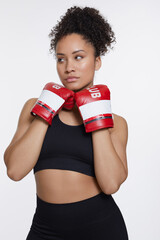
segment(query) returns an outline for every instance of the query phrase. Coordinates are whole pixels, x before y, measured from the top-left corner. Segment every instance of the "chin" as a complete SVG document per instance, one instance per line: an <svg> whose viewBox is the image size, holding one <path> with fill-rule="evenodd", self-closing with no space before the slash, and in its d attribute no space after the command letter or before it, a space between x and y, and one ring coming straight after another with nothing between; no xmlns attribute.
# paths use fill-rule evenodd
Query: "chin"
<svg viewBox="0 0 160 240"><path fill-rule="evenodd" d="M64 87L68 89L74 91L72 92L77 92L82 90L83 88L84 90L84 87L78 88L79 87L74 87L68 84L68 85L63 84Z"/></svg>
<svg viewBox="0 0 160 240"><path fill-rule="evenodd" d="M93 82L92 85L88 84L80 86L82 87L74 86L74 83L72 86L72 83L68 84L64 84L62 83L65 88L69 88L68 89L73 91L74 92L78 92L83 90L89 87L93 86Z"/></svg>

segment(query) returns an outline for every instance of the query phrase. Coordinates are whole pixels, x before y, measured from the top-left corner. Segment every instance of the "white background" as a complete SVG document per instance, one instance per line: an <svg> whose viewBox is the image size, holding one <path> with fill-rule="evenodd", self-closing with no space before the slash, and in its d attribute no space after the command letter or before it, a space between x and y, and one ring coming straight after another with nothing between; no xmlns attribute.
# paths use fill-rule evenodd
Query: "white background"
<svg viewBox="0 0 160 240"><path fill-rule="evenodd" d="M7 240L13 239L20 240L25 239L29 231L36 204L36 189L33 171L20 181L15 182L8 178L3 158L3 154L10 142L16 130L19 115L24 104L30 97L39 97L42 89L46 83L52 81L60 84L56 70L55 61L49 51L50 40L48 36L51 29L65 12L73 5L95 7L107 18L115 33L117 42L112 50L102 59L103 63L101 69L95 74L95 84L106 84L110 88L112 109L113 113L123 116L127 120L129 132L127 150L129 175L127 179L113 196L122 212L127 226L130 240L160 240L160 234L159 222L160 216L160 172L159 155L160 143L159 139L160 133L159 87L160 75L159 71L160 41L160 2L155 0L120 0L100 0L96 1L90 0L81 1L49 0L9 0L1 0L0 5L0 87L1 116L0 135L0 239Z"/></svg>

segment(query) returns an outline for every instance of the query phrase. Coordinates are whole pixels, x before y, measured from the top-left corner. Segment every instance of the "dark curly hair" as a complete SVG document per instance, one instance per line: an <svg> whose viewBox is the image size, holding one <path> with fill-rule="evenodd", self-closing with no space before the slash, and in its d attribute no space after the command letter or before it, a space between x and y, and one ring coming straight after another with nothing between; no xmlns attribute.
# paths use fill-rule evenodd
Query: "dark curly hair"
<svg viewBox="0 0 160 240"><path fill-rule="evenodd" d="M49 35L48 35L51 39L50 46L50 50L49 48L50 53L55 52L57 43L62 37L70 34L75 33L82 35L83 39L84 39L92 44L95 50L95 57L97 57L103 55L107 52L109 47L112 49L111 44L116 41L114 33L110 25L107 20L105 20L103 16L99 14L99 12L97 9L88 7L81 8L81 7L74 6L70 8L69 8L66 13L65 15L60 17L61 21L58 21L57 25L51 29L51 31Z"/></svg>

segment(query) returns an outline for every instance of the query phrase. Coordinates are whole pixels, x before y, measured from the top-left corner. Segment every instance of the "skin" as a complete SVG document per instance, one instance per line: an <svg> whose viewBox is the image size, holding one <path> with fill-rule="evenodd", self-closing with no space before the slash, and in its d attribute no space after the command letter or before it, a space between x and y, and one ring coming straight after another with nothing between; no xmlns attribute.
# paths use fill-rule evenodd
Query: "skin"
<svg viewBox="0 0 160 240"><path fill-rule="evenodd" d="M84 40L81 35L75 33L70 35L63 37L57 44L55 53L57 57L57 70L61 83L67 88L75 92L77 92L94 85L94 77L95 71L99 70L101 66L101 58L99 57L95 58L94 52L95 50L93 46L89 43ZM37 184L37 193L41 199L48 202L57 203L67 203L74 202L89 198L98 194L102 191L102 189L99 184L96 178L91 176L86 175L78 172L65 170L50 169L37 172L35 176ZM58 114L61 121L66 124L75 126L83 123L83 122L76 104L72 110L61 109ZM118 129L122 129L122 123L120 123L125 121L119 116L113 113L114 117L115 128L108 128L109 133L114 137L113 131L119 133ZM78 81L69 83L65 79L70 75L79 77ZM118 153L122 151L116 141L113 141L114 145ZM118 189L112 191L107 193L109 194L114 192ZM123 161L127 168L126 160ZM79 52L72 53L76 51ZM125 148L123 151L125 152ZM84 51L77 51L82 50Z"/></svg>
<svg viewBox="0 0 160 240"><path fill-rule="evenodd" d="M94 85L94 77L95 71L99 70L101 66L101 58L99 57L95 58L94 53L94 47L89 43L83 39L81 35L73 33L73 34L64 37L58 41L55 52L57 64L56 63L57 70L61 83L67 88L75 92L77 92ZM89 176L78 172L53 169L48 170L40 171L35 174L37 185L37 192L39 196L44 200L48 202L60 203L69 202L79 201L96 195L102 191L95 177ZM78 125L83 123L83 122L77 107L75 103L74 109L70 110L61 109L59 112L59 116L60 120L66 124L71 125ZM69 83L65 79L70 75L79 77L78 81Z"/></svg>
<svg viewBox="0 0 160 240"><path fill-rule="evenodd" d="M52 203L65 203L74 202L89 198L97 194L102 191L103 184L104 182L106 187L109 179L105 179L108 175L107 170L115 168L110 178L115 179L119 186L122 181L120 173L122 172L122 165L120 166L119 161L122 161L127 173L126 145L127 141L127 125L125 119L113 113L114 119L114 128L111 128L98 131L94 135L93 141L94 145L96 166L98 179L97 178L73 171L56 169L46 169L35 173L36 186L38 196L44 201ZM16 132L10 144L4 154L4 160L7 167L7 173L10 178L16 181L18 181L25 177L33 168L37 160L48 125L42 118L31 116L30 111L36 102L38 98L30 98L25 104L20 115ZM60 39L56 46L57 62L57 71L62 84L67 88L75 92L94 85L94 74L101 66L101 61L100 57L95 58L94 53L94 47L83 39L81 35L76 34L72 34ZM69 125L79 125L83 123L78 109L76 103L72 111L61 109L58 114L61 121ZM79 78L77 82L68 83L65 79L70 75L78 76ZM109 190L104 188L103 189L107 194L111 194L119 189L116 186L116 190L112 189ZM106 142L109 148L106 153L106 149L101 142ZM102 175L103 169L107 169L103 176ZM84 50L78 52L73 54L73 51ZM102 148L101 151L95 149L97 148ZM101 160L101 167L99 164L99 160ZM39 142L36 142L38 136ZM109 131L110 136L106 131ZM109 157L106 156L110 153ZM30 140L32 137L32 143ZM112 139L113 146L111 143ZM105 160L107 157L108 161Z"/></svg>
<svg viewBox="0 0 160 240"><path fill-rule="evenodd" d="M67 88L75 92L77 92L94 85L94 79L95 71L99 70L101 66L101 60L100 56L95 57L95 50L92 44L83 39L83 37L79 34L73 33L66 36L59 40L57 44L55 53L56 55L57 63L56 68L57 66L57 72L59 76L61 83ZM64 110L62 112L66 114L66 121L70 122L74 125L74 121L79 124L83 123L76 104L75 104L74 108L70 111ZM74 76L79 77L78 81L74 82L67 82L65 79L69 76ZM59 116L62 118L62 115L61 110Z"/></svg>
<svg viewBox="0 0 160 240"><path fill-rule="evenodd" d="M56 47L57 65L57 71L60 79L63 85L67 88L75 92L80 91L88 87L94 86L93 85L94 75L96 70L98 70L101 66L101 58L99 57L95 58L94 53L94 47L89 43L85 40L83 39L81 35L73 33L73 34L64 37L58 42ZM79 77L79 80L76 82L69 83L65 80L69 75L73 75ZM76 51L76 53L72 52ZM84 51L79 51L82 50Z"/></svg>

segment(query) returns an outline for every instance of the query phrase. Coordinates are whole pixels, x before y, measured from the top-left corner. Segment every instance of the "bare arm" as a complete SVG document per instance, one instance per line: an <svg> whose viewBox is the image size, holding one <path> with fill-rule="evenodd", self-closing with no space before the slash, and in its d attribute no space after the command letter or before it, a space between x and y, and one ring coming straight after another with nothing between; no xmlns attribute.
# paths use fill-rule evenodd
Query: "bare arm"
<svg viewBox="0 0 160 240"><path fill-rule="evenodd" d="M7 174L12 180L17 181L21 180L23 178L32 170L38 159L43 142L49 124L41 118L37 116L36 117L31 115L30 111L37 99L35 98L31 98L25 103L20 115L16 132L11 142L7 148L4 153L4 161L6 165L7 169Z"/></svg>
<svg viewBox="0 0 160 240"><path fill-rule="evenodd" d="M94 149L94 157L95 173L99 184L101 188L105 193L110 194L114 193L118 190L120 186L126 179L128 175L128 168L127 163L126 148L128 137L128 127L127 123L125 119L114 114L114 128L110 129L111 128L102 129L92 132L93 145Z"/></svg>

